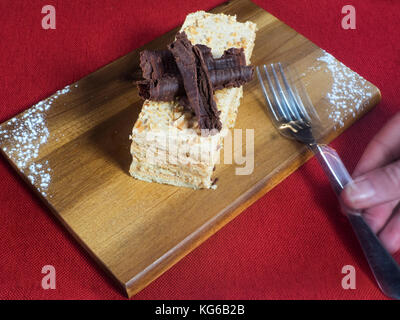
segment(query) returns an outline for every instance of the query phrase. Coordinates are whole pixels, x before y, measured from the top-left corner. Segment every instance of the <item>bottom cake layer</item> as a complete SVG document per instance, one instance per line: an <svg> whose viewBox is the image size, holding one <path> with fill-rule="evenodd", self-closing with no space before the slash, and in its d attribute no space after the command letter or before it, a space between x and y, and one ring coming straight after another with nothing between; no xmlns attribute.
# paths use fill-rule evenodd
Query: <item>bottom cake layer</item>
<svg viewBox="0 0 400 320"><path fill-rule="evenodd" d="M144 181L188 187L196 189L205 188L215 188L216 186L212 178L215 164L219 162L220 152L223 146L223 139L234 125L243 92L242 88L232 88L218 91L215 94L217 108L221 111L220 118L223 126L221 131L210 135L202 135L197 126L196 122L192 121L191 116L183 112L181 107L176 104L149 101L145 102L141 113L132 133L132 138L131 152L133 159L130 169L130 174L134 177Z"/></svg>

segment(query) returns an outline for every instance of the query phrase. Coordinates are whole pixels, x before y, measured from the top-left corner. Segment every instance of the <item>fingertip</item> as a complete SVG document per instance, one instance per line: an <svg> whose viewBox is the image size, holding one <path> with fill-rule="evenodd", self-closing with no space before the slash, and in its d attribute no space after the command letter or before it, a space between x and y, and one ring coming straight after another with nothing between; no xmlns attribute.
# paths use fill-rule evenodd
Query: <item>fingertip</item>
<svg viewBox="0 0 400 320"><path fill-rule="evenodd" d="M349 185L347 185L343 190L340 196L342 201L345 206L355 209L359 209L355 207L354 208L354 204L352 200L351 193L352 191L349 189L353 188Z"/></svg>
<svg viewBox="0 0 400 320"><path fill-rule="evenodd" d="M400 250L400 213L398 212L393 216L383 230L380 232L379 237L382 242L386 248L389 252L389 253L393 254Z"/></svg>
<svg viewBox="0 0 400 320"><path fill-rule="evenodd" d="M380 239L382 243L389 253L393 255L393 254L397 253L400 249L400 243L395 243L393 240L393 239L385 237L380 237Z"/></svg>
<svg viewBox="0 0 400 320"><path fill-rule="evenodd" d="M356 179L345 187L341 195L344 204L351 208L356 209L360 209L368 207L370 200L371 202L371 197L375 196L375 191L371 182L366 179Z"/></svg>

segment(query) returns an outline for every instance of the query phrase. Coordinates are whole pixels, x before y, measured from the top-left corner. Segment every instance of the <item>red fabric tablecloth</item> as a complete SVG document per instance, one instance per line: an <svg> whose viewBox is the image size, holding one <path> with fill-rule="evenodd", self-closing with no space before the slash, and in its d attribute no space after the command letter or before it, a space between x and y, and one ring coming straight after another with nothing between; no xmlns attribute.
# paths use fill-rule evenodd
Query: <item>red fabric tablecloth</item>
<svg viewBox="0 0 400 320"><path fill-rule="evenodd" d="M337 201L314 158L225 227L138 294L134 299L309 299L384 299L374 281L350 227L345 218L340 215ZM182 23L186 14L200 9L207 10L219 4L220 0L207 1L195 0L144 1L122 0L45 1L1 0L0 5L0 122L4 121L68 84L81 78ZM123 295L52 216L14 171L4 158L0 157L0 298L47 299L122 299ZM256 0L257 3L326 50L380 88L383 96L382 103L331 144L342 156L349 169L353 169L369 140L400 106L399 78L400 62L399 25L400 1L350 0L357 12L357 30L345 30L341 28L341 8L350 2L342 0ZM41 28L41 7L52 3L57 9L57 30L46 31ZM342 267L349 264L356 268L356 290L345 290L341 288ZM41 289L42 267L49 264L56 267L56 290Z"/></svg>

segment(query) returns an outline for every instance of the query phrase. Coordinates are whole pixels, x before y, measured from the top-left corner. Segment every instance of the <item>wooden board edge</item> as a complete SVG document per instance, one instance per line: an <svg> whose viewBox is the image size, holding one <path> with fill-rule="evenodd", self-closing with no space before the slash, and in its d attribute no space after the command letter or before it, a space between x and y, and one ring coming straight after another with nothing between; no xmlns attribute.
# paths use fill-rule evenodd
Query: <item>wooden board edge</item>
<svg viewBox="0 0 400 320"><path fill-rule="evenodd" d="M125 286L107 267L102 261L84 242L70 227L62 217L45 197L36 188L22 173L18 168L14 162L9 158L2 148L0 148L0 153L10 165L17 174L28 187L40 200L50 212L51 214L61 226L61 228L64 228L71 237L69 237L76 245L81 247L88 254L90 259L93 259L94 263L109 276L112 280L118 287L121 292L125 293Z"/></svg>

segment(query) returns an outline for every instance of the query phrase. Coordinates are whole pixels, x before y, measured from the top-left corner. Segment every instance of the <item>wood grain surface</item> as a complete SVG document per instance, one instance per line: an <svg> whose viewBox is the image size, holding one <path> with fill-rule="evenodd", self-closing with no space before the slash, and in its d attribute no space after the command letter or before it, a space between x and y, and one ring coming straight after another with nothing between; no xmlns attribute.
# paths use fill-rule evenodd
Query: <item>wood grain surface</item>
<svg viewBox="0 0 400 320"><path fill-rule="evenodd" d="M54 214L90 254L115 280L128 296L135 294L232 219L253 202L267 192L295 170L310 157L304 147L279 135L270 121L256 80L245 86L244 94L235 128L254 129L254 171L249 175L235 175L236 165L218 165L214 176L218 178L218 188L214 190L194 190L138 181L128 175L131 158L129 136L142 104L128 76L138 68L139 52L144 49L162 49L172 41L177 30L175 29L139 49L134 51L75 83L70 85L0 126L0 147L3 154L20 174L33 188ZM379 102L381 94L377 88L344 66L327 53L274 17L248 0L235 0L216 8L211 12L237 15L238 21L252 20L259 27L251 63L257 64L281 61L296 66L323 121L325 141L329 142Z"/></svg>

